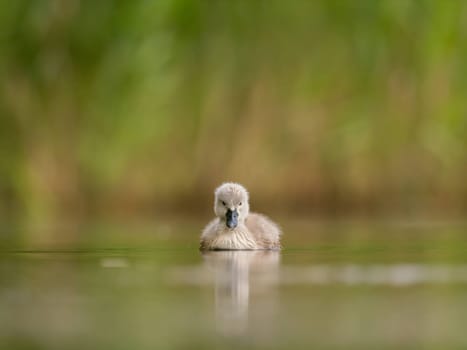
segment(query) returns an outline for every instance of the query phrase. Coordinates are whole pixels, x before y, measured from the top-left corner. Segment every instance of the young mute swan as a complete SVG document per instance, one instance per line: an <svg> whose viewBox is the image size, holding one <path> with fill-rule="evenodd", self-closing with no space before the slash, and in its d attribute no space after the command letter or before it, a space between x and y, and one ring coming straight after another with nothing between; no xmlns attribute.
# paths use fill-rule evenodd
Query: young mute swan
<svg viewBox="0 0 467 350"><path fill-rule="evenodd" d="M200 250L256 250L260 249L273 250L280 250L280 238L281 232L278 226L268 218L263 215L249 212L248 192L242 185L235 183L224 183L215 190L214 211L217 217L209 223L204 229L201 236Z"/></svg>

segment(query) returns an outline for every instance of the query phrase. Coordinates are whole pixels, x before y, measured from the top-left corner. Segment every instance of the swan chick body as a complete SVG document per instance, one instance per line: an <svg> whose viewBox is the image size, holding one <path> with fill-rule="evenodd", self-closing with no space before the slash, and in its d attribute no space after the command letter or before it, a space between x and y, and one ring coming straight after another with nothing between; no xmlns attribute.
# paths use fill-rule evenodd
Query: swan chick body
<svg viewBox="0 0 467 350"><path fill-rule="evenodd" d="M249 212L248 192L242 185L235 183L224 183L215 190L214 210L216 217L204 229L201 235L200 250L248 250L271 249L276 250L280 249L280 242L281 230L277 225L264 215Z"/></svg>

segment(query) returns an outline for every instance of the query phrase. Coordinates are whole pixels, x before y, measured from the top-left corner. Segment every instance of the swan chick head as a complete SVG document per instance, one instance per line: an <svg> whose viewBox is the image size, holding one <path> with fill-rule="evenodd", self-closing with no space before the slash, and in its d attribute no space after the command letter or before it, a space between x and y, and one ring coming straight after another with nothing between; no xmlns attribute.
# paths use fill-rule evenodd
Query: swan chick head
<svg viewBox="0 0 467 350"><path fill-rule="evenodd" d="M228 228L233 229L244 222L249 213L248 191L241 185L236 183L224 183L215 190L215 194L214 211L216 215Z"/></svg>

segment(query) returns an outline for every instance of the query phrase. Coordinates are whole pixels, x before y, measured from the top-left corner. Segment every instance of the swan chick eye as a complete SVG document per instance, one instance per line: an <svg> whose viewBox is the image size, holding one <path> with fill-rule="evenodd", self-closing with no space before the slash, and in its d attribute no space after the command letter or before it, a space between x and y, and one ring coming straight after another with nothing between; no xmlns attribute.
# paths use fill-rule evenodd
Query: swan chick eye
<svg viewBox="0 0 467 350"><path fill-rule="evenodd" d="M240 207L242 204L242 202L240 202L239 205Z"/></svg>
<svg viewBox="0 0 467 350"><path fill-rule="evenodd" d="M221 201L222 205L226 206L225 205L227 204L223 201Z"/></svg>

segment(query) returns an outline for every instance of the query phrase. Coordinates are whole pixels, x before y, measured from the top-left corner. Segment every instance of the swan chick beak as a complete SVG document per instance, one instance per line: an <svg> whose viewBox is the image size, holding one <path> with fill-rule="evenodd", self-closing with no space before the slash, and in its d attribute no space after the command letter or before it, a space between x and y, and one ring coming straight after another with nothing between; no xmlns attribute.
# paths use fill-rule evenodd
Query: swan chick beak
<svg viewBox="0 0 467 350"><path fill-rule="evenodd" d="M238 215L239 215L236 209L235 209L232 211L231 209L227 209L226 215L226 223L227 227L231 228L231 229L236 227L238 224Z"/></svg>

